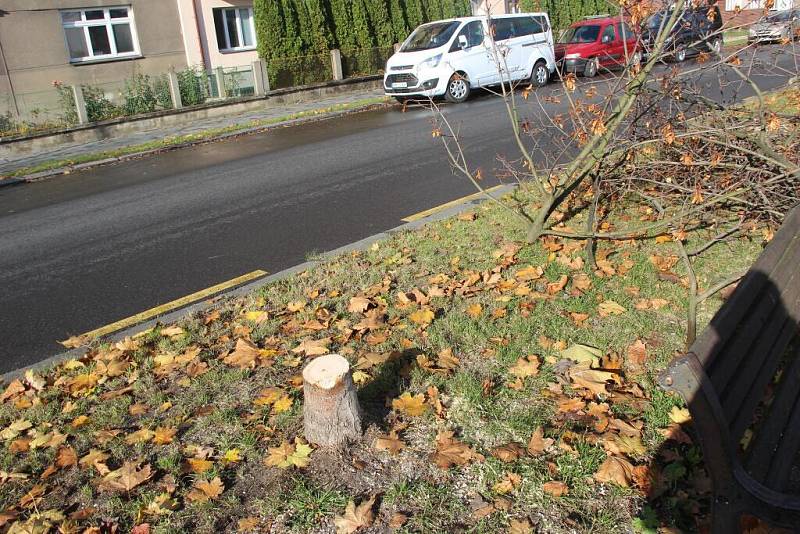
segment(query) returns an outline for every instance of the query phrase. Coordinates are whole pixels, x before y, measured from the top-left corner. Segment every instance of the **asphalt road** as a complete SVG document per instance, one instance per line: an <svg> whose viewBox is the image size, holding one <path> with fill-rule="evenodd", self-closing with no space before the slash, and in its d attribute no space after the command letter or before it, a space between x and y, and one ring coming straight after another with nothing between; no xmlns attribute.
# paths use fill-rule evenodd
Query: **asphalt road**
<svg viewBox="0 0 800 534"><path fill-rule="evenodd" d="M190 148L40 182L0 189L0 373L40 361L64 350L57 342L257 269L273 272L303 262L309 252L329 250L399 225L403 217L475 192L463 178L452 176L439 140L431 137L430 113L420 109L403 110L395 107ZM460 126L472 165L489 170L497 167L496 154L514 154L505 110L497 99L486 94L447 109L448 118ZM737 89L746 97L752 90L709 77L704 94L715 99L731 99ZM783 75L756 77L763 90L785 84ZM793 72L793 59L786 55L781 61ZM540 91L545 95L557 89L553 83Z"/></svg>

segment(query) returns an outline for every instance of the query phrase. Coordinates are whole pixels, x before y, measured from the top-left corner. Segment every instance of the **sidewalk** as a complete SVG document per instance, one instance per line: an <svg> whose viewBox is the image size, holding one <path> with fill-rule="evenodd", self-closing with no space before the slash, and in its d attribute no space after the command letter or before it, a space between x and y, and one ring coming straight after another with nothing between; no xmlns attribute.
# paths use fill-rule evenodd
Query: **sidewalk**
<svg viewBox="0 0 800 534"><path fill-rule="evenodd" d="M299 119L306 116L318 116L355 109L382 101L383 93L381 89L367 89L337 94L307 102L288 104L278 107L266 107L260 110L198 120L188 124L156 128L92 142L63 144L56 148L38 151L34 153L15 156L0 157L0 185L4 175L19 174L21 170L42 171L52 162L51 170L81 161L98 160L169 147L191 141L216 138L221 136ZM188 136L197 136L197 139L187 139Z"/></svg>

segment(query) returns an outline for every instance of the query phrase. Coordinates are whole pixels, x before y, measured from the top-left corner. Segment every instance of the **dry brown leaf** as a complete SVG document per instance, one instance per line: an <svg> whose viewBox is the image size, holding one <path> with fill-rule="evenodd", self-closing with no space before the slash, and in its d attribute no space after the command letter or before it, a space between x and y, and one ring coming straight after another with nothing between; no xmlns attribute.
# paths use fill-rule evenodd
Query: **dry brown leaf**
<svg viewBox="0 0 800 534"><path fill-rule="evenodd" d="M508 534L533 534L533 527L531 523L528 519L511 519L509 525Z"/></svg>
<svg viewBox="0 0 800 534"><path fill-rule="evenodd" d="M595 480L602 483L613 483L625 487L629 487L634 475L634 466L623 458L615 456L609 456L606 460L600 467L594 476Z"/></svg>
<svg viewBox="0 0 800 534"><path fill-rule="evenodd" d="M178 429L174 427L157 427L154 432L153 443L160 445L165 445L173 442L174 437Z"/></svg>
<svg viewBox="0 0 800 534"><path fill-rule="evenodd" d="M78 459L75 450L71 447L66 446L59 448L57 453L55 461L55 465L60 468L64 468L77 465Z"/></svg>
<svg viewBox="0 0 800 534"><path fill-rule="evenodd" d="M428 326L432 322L435 317L434 312L429 309L421 309L412 313L408 317L412 322L423 327Z"/></svg>
<svg viewBox="0 0 800 534"><path fill-rule="evenodd" d="M154 438L154 432L148 429L144 428L129 434L125 438L125 442L130 445L144 443L148 442Z"/></svg>
<svg viewBox="0 0 800 534"><path fill-rule="evenodd" d="M530 265L517 271L514 275L515 278L520 281L528 281L537 280L541 278L544 273L544 269L540 266L535 266Z"/></svg>
<svg viewBox="0 0 800 534"><path fill-rule="evenodd" d="M138 462L127 461L120 468L105 475L100 484L101 489L116 491L124 491L129 492L134 488L149 479L152 475L152 471L150 465L146 464L140 469Z"/></svg>
<svg viewBox="0 0 800 534"><path fill-rule="evenodd" d="M551 446L555 441L551 438L544 438L543 427L537 427L534 431L530 439L526 449L531 456L538 456L544 453L545 450Z"/></svg>
<svg viewBox="0 0 800 534"><path fill-rule="evenodd" d="M213 467L213 462L202 458L188 458L186 461L187 466L191 472L201 474L209 470Z"/></svg>
<svg viewBox="0 0 800 534"><path fill-rule="evenodd" d="M204 481L200 480L195 483L193 487L186 496L187 499L194 502L205 502L217 499L224 492L224 485L219 477L215 477L212 481Z"/></svg>
<svg viewBox="0 0 800 534"><path fill-rule="evenodd" d="M368 309L371 304L371 300L364 296L357 296L351 298L349 302L347 310L352 313L362 313Z"/></svg>
<svg viewBox="0 0 800 534"><path fill-rule="evenodd" d="M374 520L374 515L372 508L375 502L376 496L373 496L356 506L353 500L349 501L346 507L345 512L342 516L335 516L334 523L337 528L337 534L351 534L362 528L371 526Z"/></svg>
<svg viewBox="0 0 800 534"><path fill-rule="evenodd" d="M557 281L547 284L547 294L554 295L559 292L562 291L567 284L568 280L568 275L562 275Z"/></svg>
<svg viewBox="0 0 800 534"><path fill-rule="evenodd" d="M377 438L375 445L375 449L386 451L394 455L398 454L406 445L400 440L396 431L392 430L388 435Z"/></svg>
<svg viewBox="0 0 800 534"><path fill-rule="evenodd" d="M328 347L332 340L329 336L318 340L308 339L303 340L298 347L292 349L292 353L299 354L303 353L308 356L318 356L326 354L329 352Z"/></svg>
<svg viewBox="0 0 800 534"><path fill-rule="evenodd" d="M250 516L243 518L239 519L237 523L237 532L248 532L256 530L259 526L260 522L259 518Z"/></svg>
<svg viewBox="0 0 800 534"><path fill-rule="evenodd" d="M91 449L89 453L82 457L79 461L80 466L87 468L92 467L102 476L104 476L110 472L109 468L105 465L105 461L111 456L103 452L96 449Z"/></svg>
<svg viewBox="0 0 800 534"><path fill-rule="evenodd" d="M638 339L627 348L627 359L629 364L635 367L639 367L643 366L647 359L646 345L642 340Z"/></svg>
<svg viewBox="0 0 800 534"><path fill-rule="evenodd" d="M524 449L519 445L513 442L500 446L496 447L491 450L491 455L506 463L510 463L513 462L523 455Z"/></svg>
<svg viewBox="0 0 800 534"><path fill-rule="evenodd" d="M438 433L436 440L437 450L433 455L433 461L441 468L446 469L454 465L464 465L471 461L481 461L485 458L468 446L453 437L453 432L448 431Z"/></svg>
<svg viewBox="0 0 800 534"><path fill-rule="evenodd" d="M4 391L0 396L0 404L11 398L24 392L25 388L24 384L18 379L11 381Z"/></svg>
<svg viewBox="0 0 800 534"><path fill-rule="evenodd" d="M544 492L549 494L554 497L560 497L564 495L568 494L569 490L568 486L564 482L556 481L551 481L544 484L542 488Z"/></svg>
<svg viewBox="0 0 800 534"><path fill-rule="evenodd" d="M606 300L599 304L598 311L601 317L606 317L614 315L620 315L625 313L626 309L614 301L612 300Z"/></svg>
<svg viewBox="0 0 800 534"><path fill-rule="evenodd" d="M482 305L478 303L474 303L469 306L466 311L467 315L474 319L478 318L482 315L483 311Z"/></svg>
<svg viewBox="0 0 800 534"><path fill-rule="evenodd" d="M513 366L509 368L509 372L516 377L523 379L527 377L538 375L539 369L540 361L536 355L530 355L526 358L520 357Z"/></svg>
<svg viewBox="0 0 800 534"><path fill-rule="evenodd" d="M234 351L223 358L223 362L229 365L242 369L255 367L256 362L260 355L258 347L254 345L251 341L239 338L236 343Z"/></svg>
<svg viewBox="0 0 800 534"><path fill-rule="evenodd" d="M590 390L594 395L603 396L609 395L606 389L607 383L611 381L621 384L621 379L617 373L610 372L592 369L587 369L575 366L569 372L569 376L575 385Z"/></svg>

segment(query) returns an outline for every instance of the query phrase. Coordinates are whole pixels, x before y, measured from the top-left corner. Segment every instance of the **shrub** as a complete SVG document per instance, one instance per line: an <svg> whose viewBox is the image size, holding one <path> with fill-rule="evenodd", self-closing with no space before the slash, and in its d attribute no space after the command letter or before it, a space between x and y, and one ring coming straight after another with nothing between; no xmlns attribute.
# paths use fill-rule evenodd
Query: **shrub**
<svg viewBox="0 0 800 534"><path fill-rule="evenodd" d="M209 96L209 85L208 74L202 69L195 67L189 67L177 72L178 83L182 104L186 106L198 105L204 103Z"/></svg>
<svg viewBox="0 0 800 534"><path fill-rule="evenodd" d="M106 98L105 93L101 88L88 85L81 85L89 123L93 122L111 119L123 115L124 110L113 104L110 100Z"/></svg>

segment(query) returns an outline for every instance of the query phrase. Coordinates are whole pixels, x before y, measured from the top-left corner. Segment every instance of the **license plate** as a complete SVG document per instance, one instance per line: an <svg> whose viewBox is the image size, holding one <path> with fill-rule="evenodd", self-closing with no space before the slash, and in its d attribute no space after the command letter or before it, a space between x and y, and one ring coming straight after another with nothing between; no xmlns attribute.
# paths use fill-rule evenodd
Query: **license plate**
<svg viewBox="0 0 800 534"><path fill-rule="evenodd" d="M393 88L406 88L408 87L408 83L406 82L396 82L392 83L392 85Z"/></svg>

